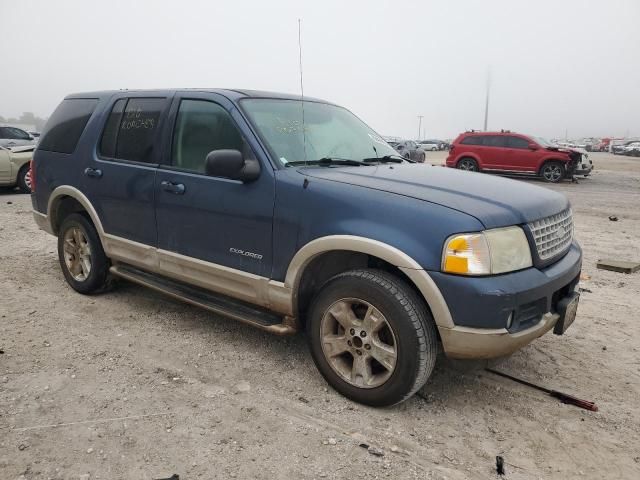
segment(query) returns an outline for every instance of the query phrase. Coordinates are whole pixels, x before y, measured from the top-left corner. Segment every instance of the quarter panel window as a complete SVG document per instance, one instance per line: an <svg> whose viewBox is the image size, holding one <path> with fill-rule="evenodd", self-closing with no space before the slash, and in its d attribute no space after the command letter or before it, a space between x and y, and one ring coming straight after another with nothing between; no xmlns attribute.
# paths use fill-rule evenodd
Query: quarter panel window
<svg viewBox="0 0 640 480"><path fill-rule="evenodd" d="M468 136L463 139L460 143L462 144L469 145L483 145L483 137L479 136Z"/></svg>
<svg viewBox="0 0 640 480"><path fill-rule="evenodd" d="M58 106L48 121L42 134L38 149L55 152L68 154L73 153L89 119L94 111L98 101L97 99L66 99Z"/></svg>
<svg viewBox="0 0 640 480"><path fill-rule="evenodd" d="M201 173L205 173L205 160L208 153L214 150L229 149L244 151L244 143L241 135L228 112L218 104L209 101L199 100L181 100L174 130L172 146L172 165L178 168Z"/></svg>

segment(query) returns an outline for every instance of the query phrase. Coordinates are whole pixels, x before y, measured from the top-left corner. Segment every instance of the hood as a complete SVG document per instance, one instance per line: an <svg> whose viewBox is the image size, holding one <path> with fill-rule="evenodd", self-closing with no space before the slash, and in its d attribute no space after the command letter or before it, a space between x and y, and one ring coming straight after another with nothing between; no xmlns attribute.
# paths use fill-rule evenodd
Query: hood
<svg viewBox="0 0 640 480"><path fill-rule="evenodd" d="M405 196L447 207L476 217L487 228L493 228L526 223L561 212L569 206L568 200L565 196L550 190L523 182L489 175L421 164L412 164L390 165L386 164L378 166L300 168L300 173L309 177L364 187Z"/></svg>

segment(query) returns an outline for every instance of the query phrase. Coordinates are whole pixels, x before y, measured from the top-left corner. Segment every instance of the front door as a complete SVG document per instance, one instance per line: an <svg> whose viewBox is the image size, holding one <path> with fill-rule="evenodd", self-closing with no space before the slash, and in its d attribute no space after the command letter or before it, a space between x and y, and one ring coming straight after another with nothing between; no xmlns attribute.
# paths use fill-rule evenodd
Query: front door
<svg viewBox="0 0 640 480"><path fill-rule="evenodd" d="M529 146L530 142L525 138L517 136L507 136L506 160L506 164L505 168L511 171L524 172L536 172L538 152L530 149Z"/></svg>
<svg viewBox="0 0 640 480"><path fill-rule="evenodd" d="M256 155L260 148L243 119L230 101L221 95L193 92L176 96L170 112L173 125L171 145L167 146L168 165L160 165L155 183L156 207L160 269L169 275L221 291L228 291L240 297L252 298L253 294L244 295L235 291L244 288L240 284L250 276L268 277L271 271L272 253L272 227L275 192L274 173L264 154ZM261 171L258 179L250 183L205 175L205 160L208 152L222 149L240 150L246 158L250 156L261 161Z"/></svg>

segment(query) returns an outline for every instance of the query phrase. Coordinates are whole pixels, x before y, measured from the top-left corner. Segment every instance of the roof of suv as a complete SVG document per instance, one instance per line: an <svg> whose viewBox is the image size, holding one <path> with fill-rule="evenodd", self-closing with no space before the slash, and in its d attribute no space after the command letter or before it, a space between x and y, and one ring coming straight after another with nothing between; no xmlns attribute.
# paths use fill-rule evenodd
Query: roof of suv
<svg viewBox="0 0 640 480"><path fill-rule="evenodd" d="M232 100L238 100L242 98L265 98L295 100L301 100L301 95L265 91L242 89L194 88L174 89L131 89L109 90L88 92L74 93L66 96L65 98L84 98L88 97L101 98L110 96L119 93L128 92L137 94L141 93L160 94L166 94L181 91L203 92L216 93L224 96ZM305 96L303 100L330 104L333 103L321 99Z"/></svg>

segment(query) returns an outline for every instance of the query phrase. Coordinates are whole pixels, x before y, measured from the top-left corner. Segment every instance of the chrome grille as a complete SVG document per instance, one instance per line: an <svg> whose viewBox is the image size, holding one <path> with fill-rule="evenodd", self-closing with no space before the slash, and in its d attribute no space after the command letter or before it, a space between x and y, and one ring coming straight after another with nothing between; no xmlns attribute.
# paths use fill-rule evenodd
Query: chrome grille
<svg viewBox="0 0 640 480"><path fill-rule="evenodd" d="M573 237L573 222L571 208L557 214L529 223L528 226L534 238L538 255L541 260L547 260L566 250L571 244Z"/></svg>

